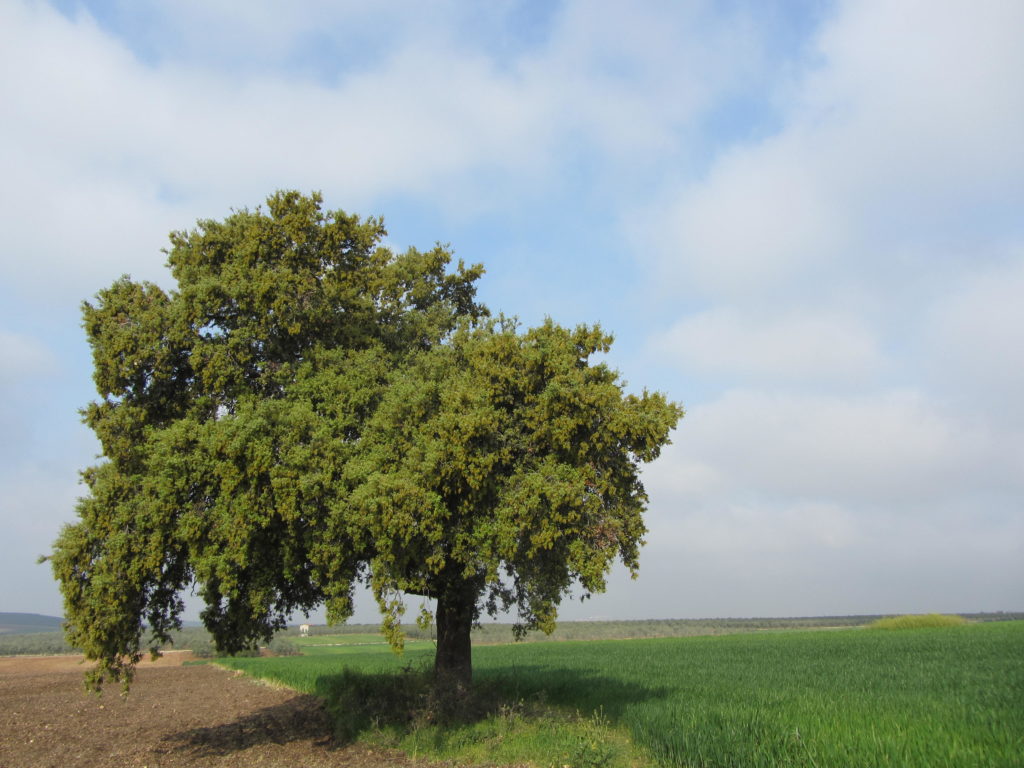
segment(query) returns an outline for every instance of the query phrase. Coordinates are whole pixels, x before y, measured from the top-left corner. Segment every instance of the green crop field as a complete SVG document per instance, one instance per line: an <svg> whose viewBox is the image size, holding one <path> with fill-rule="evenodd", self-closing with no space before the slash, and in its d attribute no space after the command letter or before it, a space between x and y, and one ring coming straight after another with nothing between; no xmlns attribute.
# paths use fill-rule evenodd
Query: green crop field
<svg viewBox="0 0 1024 768"><path fill-rule="evenodd" d="M387 642L380 634L375 635L347 635L335 637L325 636L298 640L290 638L300 649L303 656L318 658L326 656L334 657L339 656L364 655L379 659L383 656L389 660L394 656ZM433 652L434 645L430 640L406 640L405 645L406 654L427 650Z"/></svg>
<svg viewBox="0 0 1024 768"><path fill-rule="evenodd" d="M485 646L474 649L475 684L492 706L465 722L437 723L416 708L429 689L422 683L433 652L429 642L412 642L404 656L396 657L383 645L332 646L326 636L302 639L303 657L225 660L228 665L326 698L343 734L428 755L494 763L529 760L537 765L798 766L1008 767L1024 765L1024 621L886 632L863 629L759 633L728 636Z"/></svg>

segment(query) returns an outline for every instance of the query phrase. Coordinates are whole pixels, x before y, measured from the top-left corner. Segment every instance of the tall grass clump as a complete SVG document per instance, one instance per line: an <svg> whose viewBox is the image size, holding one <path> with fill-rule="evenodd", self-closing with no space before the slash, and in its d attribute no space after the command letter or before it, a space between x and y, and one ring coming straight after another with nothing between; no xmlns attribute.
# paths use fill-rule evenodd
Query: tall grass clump
<svg viewBox="0 0 1024 768"><path fill-rule="evenodd" d="M967 620L961 616L955 615L945 615L932 613L921 615L905 615L878 619L867 626L871 629L896 630L946 627L961 626L967 624Z"/></svg>

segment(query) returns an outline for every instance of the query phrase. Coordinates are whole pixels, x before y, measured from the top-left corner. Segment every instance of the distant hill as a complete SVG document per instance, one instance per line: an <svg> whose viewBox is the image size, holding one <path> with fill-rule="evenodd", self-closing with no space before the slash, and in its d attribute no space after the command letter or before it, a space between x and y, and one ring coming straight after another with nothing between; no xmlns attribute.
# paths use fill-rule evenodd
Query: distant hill
<svg viewBox="0 0 1024 768"><path fill-rule="evenodd" d="M63 618L30 613L12 613L0 612L0 634L23 634L60 631L63 623Z"/></svg>

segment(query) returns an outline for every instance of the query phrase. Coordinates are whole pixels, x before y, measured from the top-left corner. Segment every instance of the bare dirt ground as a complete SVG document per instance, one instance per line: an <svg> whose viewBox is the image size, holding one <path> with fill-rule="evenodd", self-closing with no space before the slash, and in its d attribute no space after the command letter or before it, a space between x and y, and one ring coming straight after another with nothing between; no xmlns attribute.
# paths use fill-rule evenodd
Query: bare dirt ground
<svg viewBox="0 0 1024 768"><path fill-rule="evenodd" d="M269 687L212 665L182 666L189 652L169 653L155 662L143 661L127 699L120 696L118 686L109 686L99 698L83 691L84 668L79 657L0 657L0 768L180 768L186 766L288 768L380 768L384 766L421 767L439 764L410 759L405 754L334 742L327 717L317 698Z"/></svg>

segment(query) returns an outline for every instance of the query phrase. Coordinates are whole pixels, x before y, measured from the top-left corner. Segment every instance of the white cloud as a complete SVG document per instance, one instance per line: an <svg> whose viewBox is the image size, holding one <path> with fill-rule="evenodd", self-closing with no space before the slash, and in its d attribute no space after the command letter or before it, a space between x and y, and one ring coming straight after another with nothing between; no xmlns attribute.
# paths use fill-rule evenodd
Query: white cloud
<svg viewBox="0 0 1024 768"><path fill-rule="evenodd" d="M5 388L19 382L31 381L55 373L57 369L56 358L47 346L40 341L29 336L0 329L0 384Z"/></svg>
<svg viewBox="0 0 1024 768"><path fill-rule="evenodd" d="M999 183L1008 183L1019 189L1024 153L1016 139L1024 125L1024 93L1019 86L1024 57L1017 33L1024 23L1024 6L1011 0L985 0L975 3L927 3L920 0L847 2L833 24L826 27L820 39L820 55L828 62L809 79L803 104L807 120L819 121L834 130L838 152L850 152L846 166L852 177L859 166L868 184L879 170L898 185L897 193L912 188L915 196L970 195Z"/></svg>
<svg viewBox="0 0 1024 768"><path fill-rule="evenodd" d="M649 343L649 354L670 359L685 373L727 377L732 380L748 379L786 382L808 385L833 382L851 385L862 383L882 365L881 354L870 331L857 319L832 313L814 311L781 313L770 313L760 316L723 306L683 318L664 334L654 337Z"/></svg>
<svg viewBox="0 0 1024 768"><path fill-rule="evenodd" d="M713 596L748 590L739 603L783 612L814 603L823 611L965 609L959 606L1013 604L1024 580L1021 559L1024 459L1021 454L1024 329L1024 228L1024 91L1019 87L1024 55L1015 34L1024 24L1024 6L1010 2L967 3L842 2L817 37L816 54L780 100L781 128L775 135L729 149L713 159L701 180L681 176L656 205L629 213L630 229L642 244L655 288L681 309L651 345L702 386L670 448L644 476L653 501L651 557L663 578L726 585Z"/></svg>
<svg viewBox="0 0 1024 768"><path fill-rule="evenodd" d="M1024 473L1011 434L991 427L970 413L949 410L918 391L887 391L846 396L746 389L727 392L710 402L691 407L672 444L643 475L653 504L647 521L651 531L639 582L615 581L609 603L638 615L800 615L924 611L1000 610L1016 604L1024 578L1024 524L1018 502L1024 492ZM661 583L677 584L670 597L674 610L652 597Z"/></svg>
<svg viewBox="0 0 1024 768"><path fill-rule="evenodd" d="M20 285L89 293L121 271L150 279L159 278L166 233L196 219L226 214L229 206L254 205L275 188L320 189L349 208L366 211L387 195L418 196L460 213L498 206L503 195L529 199L534 190L564 183L561 171L566 152L598 150L630 167L650 162L668 149L673 133L716 97L716 87L734 79L745 58L729 55L751 39L749 33L689 12L666 19L650 11L570 4L544 43L525 51L509 65L501 65L473 45L454 39L451 8L437 35L414 33L419 15L396 32L392 47L377 41L373 68L353 66L329 81L297 71L256 68L252 72L226 70L200 58L145 60L82 10L69 19L42 3L9 2L0 7L0 66L19 75L0 80L0 98L9 117L0 128L0 157L7 181L0 196L8 242L0 255L3 278ZM285 13L275 29L262 5L241 21L205 4L178 12L179 36L194 27L197 43L207 34L226 34L240 23L240 37L278 36L284 48L318 29L323 6ZM350 8L328 14L328 24L354 20L372 36L387 26L387 12L380 18ZM500 189L485 180L493 172L505 179Z"/></svg>
<svg viewBox="0 0 1024 768"><path fill-rule="evenodd" d="M678 132L692 132L691 126L708 107L736 85L739 77L752 74L763 59L762 42L739 13L727 19L717 18L701 3L669 6L607 2L569 2L559 17L544 54L524 61L524 73L539 87L546 87L558 107L557 116L573 138L594 141L603 151L603 162L613 159L635 166L653 161L660 163L679 152Z"/></svg>
<svg viewBox="0 0 1024 768"><path fill-rule="evenodd" d="M733 151L718 162L705 182L683 190L666 206L652 215L661 238L655 249L661 259L659 275L673 279L676 290L684 280L687 289L720 296L746 296L762 293L774 294L791 285L796 277L830 268L842 243L848 242L851 228L846 211L832 203L829 185L821 178L815 164L802 156L803 137L777 138L755 148Z"/></svg>
<svg viewBox="0 0 1024 768"><path fill-rule="evenodd" d="M653 499L648 521L652 531L641 557L640 578L633 582L621 569L611 576L608 593L582 605L566 605L562 615L581 619L591 615L649 617L847 615L861 613L948 612L984 610L1015 610L1020 600L1020 584L1024 582L1024 518L995 513L960 496L934 501L924 513L906 515L896 506L851 500L820 502L768 498L725 478L725 485L683 487L666 485L660 462L645 474ZM695 477L684 467L683 476Z"/></svg>
<svg viewBox="0 0 1024 768"><path fill-rule="evenodd" d="M979 491L995 478L1001 487L1020 485L1010 474L1012 468L1000 459L1002 444L976 423L955 420L919 393L894 391L845 397L805 393L734 390L711 402L690 409L674 441L651 474L652 492L674 494L672 481L661 491L662 478L667 474L692 472L695 464L702 467L700 476L718 478L719 487L748 498L774 503L783 498L799 504L807 502L844 505L853 501L891 508L893 514L918 513L939 498Z"/></svg>
<svg viewBox="0 0 1024 768"><path fill-rule="evenodd" d="M0 579L18 588L6 590L2 606L5 611L37 612L52 615L62 615L59 593L48 564L37 564L37 557L50 553L59 530L60 522L73 519L76 499L82 493L74 471L57 475L52 466L22 465L16 474L4 471L0 476L4 490L3 513L6 541L18 543L14 548L8 547L0 561Z"/></svg>
<svg viewBox="0 0 1024 768"><path fill-rule="evenodd" d="M217 192L247 190L255 183L275 178L304 183L334 177L343 192L370 193L405 181L428 181L438 169L473 161L516 128L507 122L490 122L484 132L479 124L507 90L475 61L460 60L443 50L405 50L397 52L381 71L352 78L339 89L271 74L244 78L174 64L152 67L140 62L121 44L83 15L73 22L39 5L31 11L15 8L7 22L6 63L25 72L4 89L9 108L19 116L17 139L29 149L81 171L161 182L193 197L212 182ZM467 111L482 111L467 123Z"/></svg>
<svg viewBox="0 0 1024 768"><path fill-rule="evenodd" d="M36 336L0 329L0 436L0 474L7 473L21 484L23 467L28 475L38 480L39 473L29 468L33 463L57 465L70 455L80 457L95 454L95 444L81 445L82 428L78 424L77 408L85 404L87 391L68 402L63 389L67 384L69 369L68 355L59 354L50 337L45 340ZM81 372L81 382L87 390L88 373ZM0 487L7 488L6 483L0 483Z"/></svg>
<svg viewBox="0 0 1024 768"><path fill-rule="evenodd" d="M928 314L929 321L924 342L927 356L926 369L938 389L953 394L963 408L988 415L996 423L1024 430L1024 406L1020 396L1024 386L1024 245L1009 251L1007 262L1000 266L982 270L966 278L937 300Z"/></svg>
<svg viewBox="0 0 1024 768"><path fill-rule="evenodd" d="M901 283L931 273L962 245L990 238L994 228L1020 230L1019 201L1024 198L1024 146L1016 138L1024 133L1024 94L1018 74L1024 70L1024 52L1012 31L1024 26L1024 6L1011 2L925 4L910 1L845 3L819 38L819 67L804 75L792 92L781 132L758 143L736 148L714 161L705 180L683 182L655 208L634 213L633 230L658 233L649 240L660 277L676 289L711 297L749 300L786 299L816 290L825 295L852 287L898 299Z"/></svg>
<svg viewBox="0 0 1024 768"><path fill-rule="evenodd" d="M633 583L618 573L607 594L588 608L634 616L781 616L993 610L1013 610L1019 603L1019 586L1024 578L1024 523L1010 518L979 526L973 509L942 510L933 518L889 516L856 506L776 507L761 502L754 506L716 504L702 508L682 507L656 513L659 519L674 517L675 526L663 526L642 553L640 578Z"/></svg>
<svg viewBox="0 0 1024 768"><path fill-rule="evenodd" d="M669 525L677 552L706 557L711 555L738 563L754 554L763 557L789 557L795 552L847 549L863 543L852 517L837 504L805 502L779 507L735 503L724 507L688 509Z"/></svg>

